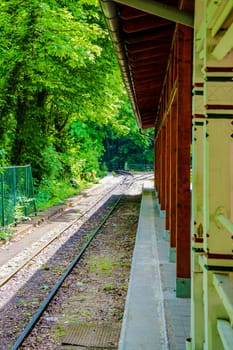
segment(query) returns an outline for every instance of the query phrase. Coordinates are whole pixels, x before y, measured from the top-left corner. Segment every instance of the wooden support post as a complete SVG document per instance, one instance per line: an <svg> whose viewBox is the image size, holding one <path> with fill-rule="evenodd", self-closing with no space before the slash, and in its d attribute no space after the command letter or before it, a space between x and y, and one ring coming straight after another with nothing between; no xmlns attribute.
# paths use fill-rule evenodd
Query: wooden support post
<svg viewBox="0 0 233 350"><path fill-rule="evenodd" d="M158 170L157 155L157 141L154 135L154 186L156 194L157 192L158 188L157 184L158 186Z"/></svg>
<svg viewBox="0 0 233 350"><path fill-rule="evenodd" d="M170 112L171 116L170 120L171 126L171 133L170 135L171 139L170 144L171 142L170 168L170 177L171 181L170 192L170 212L171 216L170 221L170 238L169 261L174 263L176 259L176 246L177 224L177 209L176 205L177 201L177 131L176 133L177 127L177 95L176 93Z"/></svg>
<svg viewBox="0 0 233 350"><path fill-rule="evenodd" d="M166 129L164 125L161 130L161 150L160 154L161 160L161 187L160 206L161 206L160 209L161 209L160 214L161 217L165 217L165 202L166 184L166 172L165 174L166 166L165 152L166 146Z"/></svg>
<svg viewBox="0 0 233 350"><path fill-rule="evenodd" d="M170 167L171 147L171 125L170 118L171 120L170 112L169 110L166 120L166 158L165 156L166 162L166 197L165 208L166 212L165 231L165 237L167 240L169 236L170 226L170 218L171 220L170 213L170 195L171 183L170 174L171 176Z"/></svg>
<svg viewBox="0 0 233 350"><path fill-rule="evenodd" d="M156 139L155 137L154 148L154 177L155 185L156 195L159 201L160 183L160 146L159 137L157 137ZM158 204L159 206L159 203Z"/></svg>
<svg viewBox="0 0 233 350"><path fill-rule="evenodd" d="M162 175L162 167L161 150L161 146L162 148L161 141L161 131L158 136L158 150L159 164L158 162L159 170L158 168L159 172L159 185L158 190L159 206L160 206L161 197L162 179L161 181Z"/></svg>
<svg viewBox="0 0 233 350"><path fill-rule="evenodd" d="M191 239L190 230L190 212L191 208L190 183L190 157L191 135L191 105L191 91L192 69L192 30L182 25L178 25L178 53L179 57L178 70L178 126L177 130L178 134L177 140L178 158L177 167L178 165L177 180L177 226L176 249L176 293L177 297L190 297L190 243Z"/></svg>

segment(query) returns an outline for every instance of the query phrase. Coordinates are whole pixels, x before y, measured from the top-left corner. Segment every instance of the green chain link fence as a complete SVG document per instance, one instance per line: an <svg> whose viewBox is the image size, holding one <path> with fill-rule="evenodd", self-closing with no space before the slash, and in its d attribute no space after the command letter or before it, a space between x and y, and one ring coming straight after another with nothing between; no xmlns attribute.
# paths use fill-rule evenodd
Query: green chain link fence
<svg viewBox="0 0 233 350"><path fill-rule="evenodd" d="M29 215L34 214L36 215L36 204L34 196L33 184L31 167L29 164L24 166L0 167L0 191L1 195L0 210L0 220L1 226L5 226L28 217Z"/></svg>

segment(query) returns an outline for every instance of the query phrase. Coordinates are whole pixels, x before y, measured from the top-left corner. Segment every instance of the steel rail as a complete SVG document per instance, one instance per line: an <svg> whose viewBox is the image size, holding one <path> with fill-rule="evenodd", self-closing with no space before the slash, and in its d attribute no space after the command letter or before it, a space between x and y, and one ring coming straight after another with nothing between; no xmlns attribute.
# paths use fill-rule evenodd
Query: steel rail
<svg viewBox="0 0 233 350"><path fill-rule="evenodd" d="M0 287L4 286L9 280L13 277L24 267L33 259L36 257L46 248L53 242L57 239L68 229L72 226L76 224L79 220L89 213L105 196L113 191L119 186L123 183L122 182L120 182L102 195L101 196L99 200L98 200L89 208L78 217L68 224L67 224L65 228L64 228L56 234L49 240L44 244L34 253L12 272L6 277L1 280L0 281ZM123 182L125 181L125 178L123 178Z"/></svg>
<svg viewBox="0 0 233 350"><path fill-rule="evenodd" d="M22 345L23 341L27 338L34 327L47 307L58 291L64 281L68 276L79 261L90 244L94 238L103 226L108 219L119 203L123 195L123 193L114 204L101 222L92 234L87 242L83 246L80 251L72 261L68 267L49 294L45 299L37 311L27 325L24 330L20 335L12 346L11 350L16 350Z"/></svg>

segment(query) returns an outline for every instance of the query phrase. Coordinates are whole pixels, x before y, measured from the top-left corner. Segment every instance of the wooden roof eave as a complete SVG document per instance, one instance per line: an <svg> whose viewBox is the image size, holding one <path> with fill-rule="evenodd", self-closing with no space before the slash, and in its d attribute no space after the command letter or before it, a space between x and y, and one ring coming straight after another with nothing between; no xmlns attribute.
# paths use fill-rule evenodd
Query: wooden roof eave
<svg viewBox="0 0 233 350"><path fill-rule="evenodd" d="M137 100L133 84L132 83L131 75L127 61L126 56L123 40L121 36L119 19L117 13L116 8L116 4L112 1L108 1L100 0L101 7L107 22L115 52L116 52L122 75L125 84L130 100L132 107L136 117L137 123L139 128L142 128L142 122L139 111L138 112Z"/></svg>
<svg viewBox="0 0 233 350"><path fill-rule="evenodd" d="M130 100L137 122L139 128L143 128L143 117L139 110L137 98L137 93L134 79L131 73L130 66L134 64L128 60L128 54L125 50L125 39L123 36L121 24L118 12L118 5L120 4L128 6L132 8L137 9L171 21L184 24L193 28L193 15L189 12L183 11L173 6L166 5L159 1L149 0L140 1L136 0L99 0L108 26L115 51L116 52L122 75Z"/></svg>
<svg viewBox="0 0 233 350"><path fill-rule="evenodd" d="M194 24L194 18L192 13L182 10L173 6L168 5L163 3L162 1L148 0L113 0L117 3L128 6L147 13L163 18L167 20L185 25L193 28ZM102 0L100 1L103 2L107 2L103 0ZM110 1L106 0L108 2L112 2Z"/></svg>

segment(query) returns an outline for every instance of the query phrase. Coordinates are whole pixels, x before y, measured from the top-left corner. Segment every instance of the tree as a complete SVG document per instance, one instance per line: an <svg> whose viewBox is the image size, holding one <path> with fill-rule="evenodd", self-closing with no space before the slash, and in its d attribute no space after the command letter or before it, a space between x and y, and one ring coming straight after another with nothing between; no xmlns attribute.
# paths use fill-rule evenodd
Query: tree
<svg viewBox="0 0 233 350"><path fill-rule="evenodd" d="M103 49L100 44L104 44L108 51L110 44L108 39L106 44L107 34L100 16L99 8L96 1L62 1L14 1L2 2L1 7L1 44L2 48L0 77L1 81L1 117L7 122L1 131L3 136L1 148L6 149L9 161L16 164L30 162L36 170L36 175L40 178L48 164L43 164L45 148L53 148L58 152L67 151L67 134L70 127L77 120L93 120L97 123L104 123L112 117L109 113L109 105L113 105L114 101L108 102L114 94L110 92L109 85L112 73L112 66L106 54L101 56ZM105 98L110 93L109 98Z"/></svg>
<svg viewBox="0 0 233 350"><path fill-rule="evenodd" d="M150 130L145 133L140 133L128 99L126 96L122 100L118 118L118 122L121 126L121 128L117 127L114 131L114 128L108 128L104 142L105 148L105 153L102 160L108 165L110 169L123 169L126 163L133 165L139 169L145 167L140 167L140 165L153 164L153 152L154 146L153 141L153 130Z"/></svg>
<svg viewBox="0 0 233 350"><path fill-rule="evenodd" d="M105 145L119 142L121 155L132 147L125 144L126 136L119 136L128 134L132 142L139 150L142 137L138 138L131 110L128 104L119 69L98 0L11 0L0 2L0 46L1 50L0 61L0 111L1 115L0 134L0 165L30 163L38 183L54 183L75 178L79 181L88 172L93 171L98 174L101 169L100 161L104 159ZM129 121L125 116L130 115Z"/></svg>

